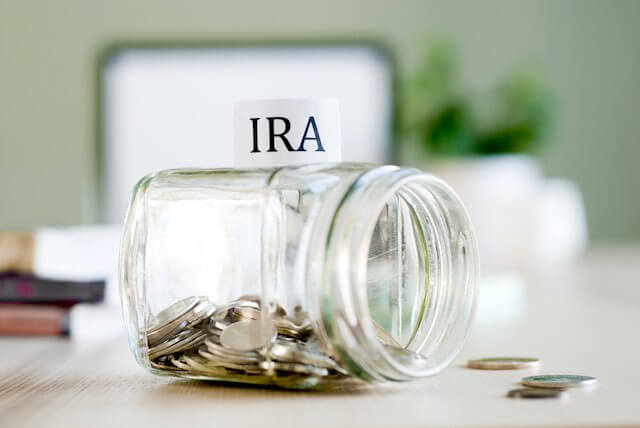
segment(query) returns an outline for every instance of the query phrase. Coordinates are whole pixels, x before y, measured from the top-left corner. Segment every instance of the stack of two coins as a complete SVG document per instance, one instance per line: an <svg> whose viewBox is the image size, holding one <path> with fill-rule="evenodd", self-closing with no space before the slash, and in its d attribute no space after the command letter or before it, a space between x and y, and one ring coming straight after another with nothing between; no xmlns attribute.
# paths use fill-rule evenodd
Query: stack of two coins
<svg viewBox="0 0 640 428"><path fill-rule="evenodd" d="M536 375L522 378L521 383L526 388L520 388L509 391L507 396L511 398L556 398L563 397L566 393L566 388L584 387L591 386L596 383L596 379L590 376L576 375ZM540 360L536 358L516 357L501 357L497 358L487 358L471 360L467 363L467 367L475 369L492 370L538 369L541 364Z"/></svg>

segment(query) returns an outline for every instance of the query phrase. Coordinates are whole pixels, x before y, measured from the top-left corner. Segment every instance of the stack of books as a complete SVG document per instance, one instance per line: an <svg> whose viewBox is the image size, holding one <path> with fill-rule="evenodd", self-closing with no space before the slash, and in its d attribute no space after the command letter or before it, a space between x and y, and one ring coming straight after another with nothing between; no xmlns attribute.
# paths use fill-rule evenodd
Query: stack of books
<svg viewBox="0 0 640 428"><path fill-rule="evenodd" d="M98 303L103 301L105 296L105 280L87 281L71 281L39 277L33 273L32 263L29 259L32 252L25 250L32 240L14 233L10 234L3 232L0 236L0 292L0 335L41 335L70 336L70 311L73 306L80 303Z"/></svg>
<svg viewBox="0 0 640 428"><path fill-rule="evenodd" d="M11 273L0 274L0 335L61 335L65 336L70 334L69 315L70 310L76 303L98 303L104 301L105 281L84 282L52 280L25 274Z"/></svg>

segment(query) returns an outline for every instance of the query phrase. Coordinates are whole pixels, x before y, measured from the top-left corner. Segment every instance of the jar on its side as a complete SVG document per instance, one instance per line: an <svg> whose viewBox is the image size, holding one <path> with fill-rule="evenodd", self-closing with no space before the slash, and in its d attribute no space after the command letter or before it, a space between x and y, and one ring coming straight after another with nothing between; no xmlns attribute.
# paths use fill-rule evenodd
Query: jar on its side
<svg viewBox="0 0 640 428"><path fill-rule="evenodd" d="M127 216L121 252L121 295L131 348L139 364L158 374L295 387L311 387L329 379L355 376L371 382L404 381L432 375L446 367L461 349L472 318L478 272L478 258L474 235L463 205L451 189L439 179L415 169L364 164L342 163L248 170L216 169L163 171L143 178L135 188Z"/></svg>

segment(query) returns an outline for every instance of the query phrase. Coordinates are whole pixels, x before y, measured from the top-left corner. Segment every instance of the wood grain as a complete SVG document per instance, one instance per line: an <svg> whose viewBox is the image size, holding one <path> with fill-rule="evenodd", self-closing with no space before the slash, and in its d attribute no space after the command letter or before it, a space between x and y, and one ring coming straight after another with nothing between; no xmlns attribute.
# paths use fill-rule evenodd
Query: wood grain
<svg viewBox="0 0 640 428"><path fill-rule="evenodd" d="M640 346L637 329L640 321L640 249L610 250L592 252L580 265L570 271L556 272L529 282L523 307L515 318L498 320L478 319L460 358L442 374L416 383L392 386L371 386L353 383L343 388L319 392L304 392L190 381L150 375L136 365L123 335L89 341L46 338L0 338L0 427L208 427L370 426L405 427L432 425L601 425L640 424L640 408L638 401ZM539 373L564 373L593 375L599 378L599 387L589 391L572 391L568 400L515 400L504 397L528 371L490 371L472 370L461 367L467 359L506 355L534 356L542 359L543 368Z"/></svg>

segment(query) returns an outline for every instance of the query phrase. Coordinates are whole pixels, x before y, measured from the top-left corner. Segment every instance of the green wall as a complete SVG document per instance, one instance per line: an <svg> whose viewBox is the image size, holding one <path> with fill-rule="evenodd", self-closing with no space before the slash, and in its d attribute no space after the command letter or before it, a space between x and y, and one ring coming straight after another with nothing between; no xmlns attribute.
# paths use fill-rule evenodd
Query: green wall
<svg viewBox="0 0 640 428"><path fill-rule="evenodd" d="M486 1L480 2L422 1L226 2L202 1L54 1L0 0L0 227L29 227L40 224L64 225L91 221L96 216L92 195L95 184L95 66L100 50L114 41L189 39L222 40L232 39L376 38L395 50L401 75L418 61L423 35L433 33L448 35L462 44L465 81L481 87L490 83L514 64L526 59L547 74L557 96L557 123L554 140L542 158L547 174L569 177L579 183L585 195L591 234L594 240L640 240L640 168L635 165L640 156L640 85L637 80L640 73L640 1L542 1L538 2Z"/></svg>

